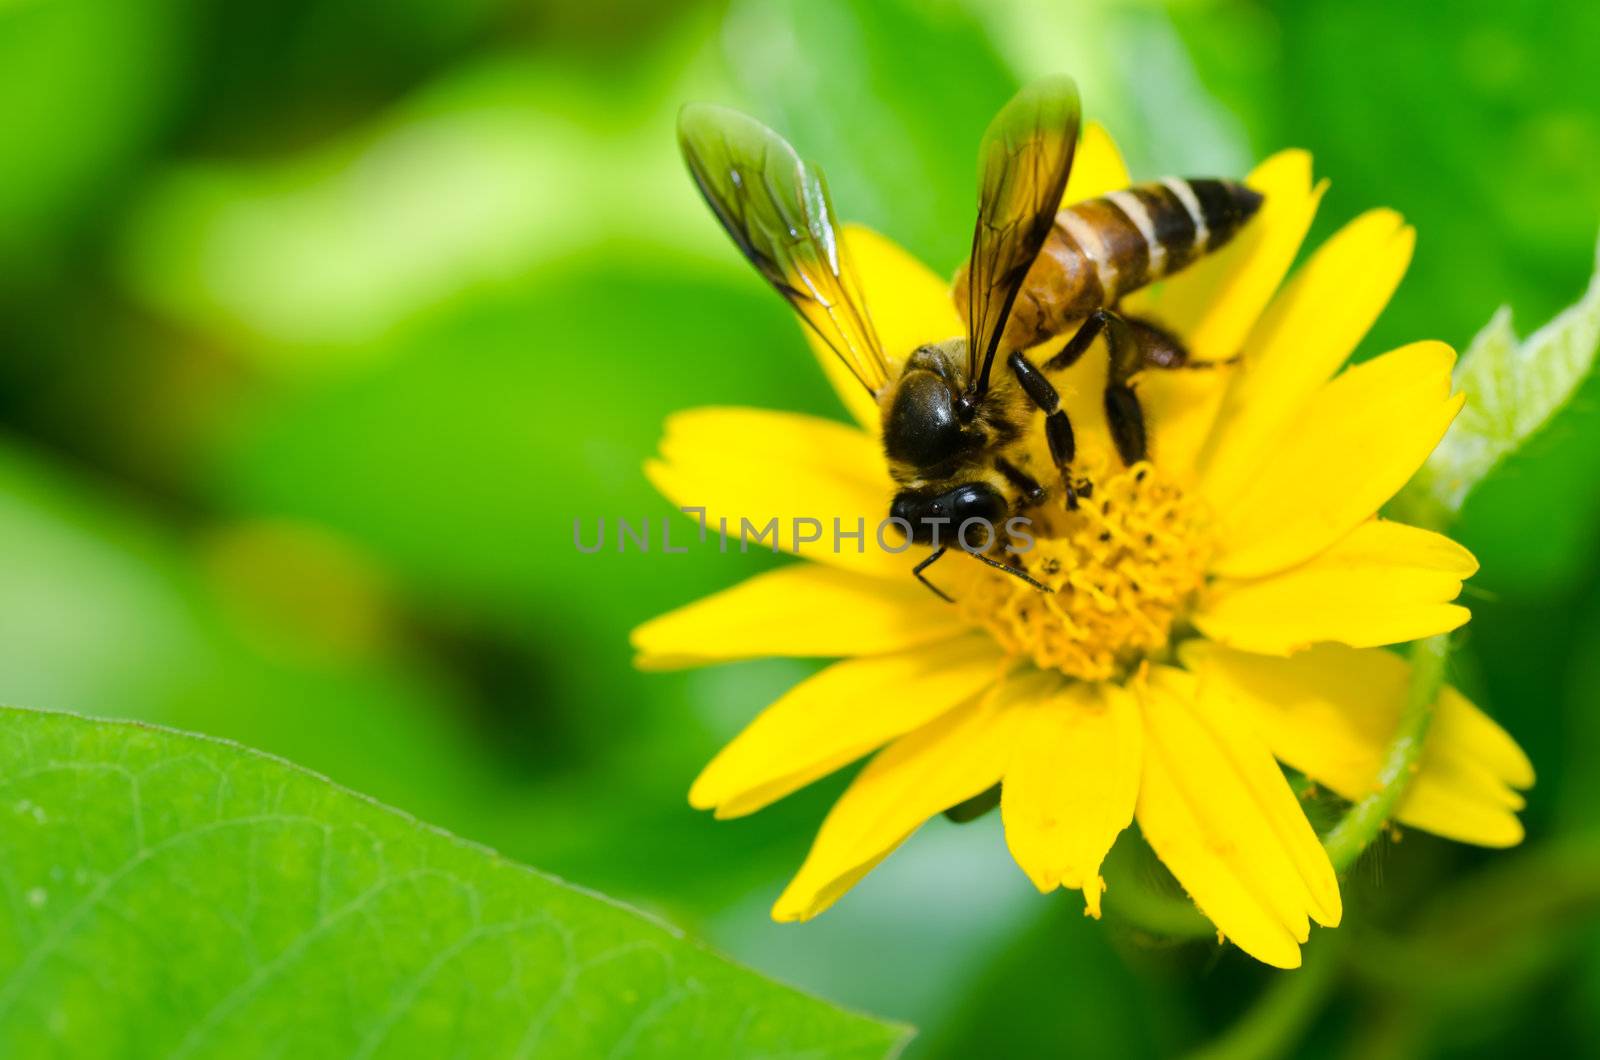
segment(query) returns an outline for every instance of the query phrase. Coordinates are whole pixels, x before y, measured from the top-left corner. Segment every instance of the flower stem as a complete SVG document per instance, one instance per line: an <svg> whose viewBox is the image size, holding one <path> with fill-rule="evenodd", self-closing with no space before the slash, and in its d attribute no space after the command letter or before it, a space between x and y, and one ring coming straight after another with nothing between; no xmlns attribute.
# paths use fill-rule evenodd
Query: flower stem
<svg viewBox="0 0 1600 1060"><path fill-rule="evenodd" d="M1293 1054L1295 1045L1303 1036L1339 982L1344 968L1345 936L1331 931L1306 946L1304 965L1298 972L1277 977L1236 1023L1214 1040L1189 1055L1188 1060L1268 1060Z"/></svg>
<svg viewBox="0 0 1600 1060"><path fill-rule="evenodd" d="M1449 636L1441 634L1415 642L1411 651L1411 680L1404 710L1377 777L1378 789L1352 806L1342 819L1324 838L1324 845L1336 872L1344 873L1379 835L1394 813L1419 768L1426 736L1443 683L1450 647Z"/></svg>
<svg viewBox="0 0 1600 1060"><path fill-rule="evenodd" d="M1416 642L1411 649L1411 678L1404 709L1377 776L1378 790L1356 803L1322 840L1336 872L1344 873L1380 834L1397 808L1419 767L1425 740L1443 684L1450 647L1448 636L1440 635ZM1345 966L1343 933L1326 933L1307 947L1305 967L1297 974L1277 979L1231 1029L1196 1053L1190 1060L1254 1060L1288 1054L1329 998Z"/></svg>

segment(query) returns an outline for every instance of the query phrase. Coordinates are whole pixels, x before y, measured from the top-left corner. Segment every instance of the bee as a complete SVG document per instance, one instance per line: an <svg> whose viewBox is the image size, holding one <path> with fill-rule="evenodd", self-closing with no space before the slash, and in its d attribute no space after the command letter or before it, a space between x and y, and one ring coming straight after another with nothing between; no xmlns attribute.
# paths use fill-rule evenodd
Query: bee
<svg viewBox="0 0 1600 1060"><path fill-rule="evenodd" d="M914 542L934 549L912 571L925 586L949 600L923 573L950 547L939 536L948 527L968 554L1042 589L1021 567L1006 529L1012 517L1054 501L1073 509L1093 484L1072 474L1077 441L1053 380L1102 339L1110 362L1102 400L1112 441L1124 465L1146 459L1146 428L1133 377L1144 368L1183 368L1189 361L1181 342L1158 327L1117 312L1123 296L1174 273L1231 240L1261 205L1261 195L1232 180L1176 178L1129 188L1061 209L1079 134L1080 104L1073 80L1054 76L1025 87L993 118L981 142L978 213L969 260L958 273L953 292L967 334L919 347L897 366L886 358L844 247L823 174L774 131L740 112L709 104L688 104L679 115L678 140L691 175L710 208L739 249L879 403L888 466L897 489L888 513ZM1030 471L1040 425L1056 482L1043 482ZM1061 335L1070 335L1059 349L1038 361L1027 352Z"/></svg>

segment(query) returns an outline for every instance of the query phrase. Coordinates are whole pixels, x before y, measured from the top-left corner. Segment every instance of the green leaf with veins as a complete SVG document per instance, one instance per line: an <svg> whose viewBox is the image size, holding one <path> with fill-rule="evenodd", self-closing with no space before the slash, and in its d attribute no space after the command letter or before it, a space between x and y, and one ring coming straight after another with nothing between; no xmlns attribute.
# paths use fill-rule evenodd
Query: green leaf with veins
<svg viewBox="0 0 1600 1060"><path fill-rule="evenodd" d="M840 1010L735 966L661 923L427 826L278 759L221 741L143 726L0 708L0 1056L259 1056L729 1056L881 1057L896 1052L908 1030Z"/></svg>
<svg viewBox="0 0 1600 1060"><path fill-rule="evenodd" d="M1467 394L1465 407L1438 448L1396 502L1396 513L1414 522L1445 524L1458 514L1474 488L1553 420L1594 369L1600 349L1600 260L1597 256L1596 271L1585 296L1521 342L1512 329L1510 308L1502 307L1472 341L1457 366L1456 386Z"/></svg>

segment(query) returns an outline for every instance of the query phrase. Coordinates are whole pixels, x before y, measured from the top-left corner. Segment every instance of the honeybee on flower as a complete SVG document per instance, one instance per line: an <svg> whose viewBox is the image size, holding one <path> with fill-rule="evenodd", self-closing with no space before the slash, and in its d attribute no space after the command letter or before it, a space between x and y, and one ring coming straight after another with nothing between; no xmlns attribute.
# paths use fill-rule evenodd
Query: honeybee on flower
<svg viewBox="0 0 1600 1060"><path fill-rule="evenodd" d="M1372 210L1343 227L1284 283L1324 190L1300 150L1271 156L1241 183L1172 180L1133 187L1113 143L1095 124L1078 136L1076 94L1063 78L1025 88L985 137L975 251L954 290L880 234L835 223L823 180L769 130L728 111L687 108L680 129L692 173L741 249L800 312L819 360L859 426L776 412L711 408L674 415L647 474L669 499L715 518L822 512L874 526L887 511L909 524L910 549L800 550L792 534L779 542L804 559L642 625L633 636L643 666L678 666L764 656L839 658L764 710L694 781L689 801L724 818L750 813L866 755L873 755L828 815L804 864L772 909L778 921L820 914L935 814L996 790L1009 851L1041 891L1073 887L1099 916L1104 856L1131 822L1221 934L1266 964L1296 967L1311 924L1337 925L1342 907L1335 870L1278 763L1351 800L1371 792L1406 696L1409 665L1384 647L1458 629L1470 615L1454 601L1477 562L1450 538L1376 515L1437 445L1463 401L1451 393L1452 350L1421 341L1339 370L1389 299L1409 261L1414 235L1391 210ZM1526 756L1494 721L1446 687L1397 821L1465 842L1505 847L1521 840L1519 790L1534 782ZM992 528L917 583L943 553L919 528L929 518ZM1019 510L1029 516L1029 548L1018 548L998 526Z"/></svg>

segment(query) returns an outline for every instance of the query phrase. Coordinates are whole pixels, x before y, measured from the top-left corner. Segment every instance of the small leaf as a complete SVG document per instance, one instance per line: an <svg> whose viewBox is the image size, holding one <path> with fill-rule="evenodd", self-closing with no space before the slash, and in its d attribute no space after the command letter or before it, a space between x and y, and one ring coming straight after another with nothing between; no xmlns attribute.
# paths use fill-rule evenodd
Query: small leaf
<svg viewBox="0 0 1600 1060"><path fill-rule="evenodd" d="M834 1008L731 964L661 923L499 857L274 758L224 742L126 723L0 708L0 1056L735 1056L880 1057L894 1053L906 1030Z"/></svg>
<svg viewBox="0 0 1600 1060"><path fill-rule="evenodd" d="M1457 515L1475 487L1554 418L1593 370L1600 347L1600 260L1597 256L1596 272L1584 297L1520 343L1512 328L1510 308L1502 307L1472 341L1457 367L1456 386L1467 394L1466 405L1451 430L1397 501L1400 516L1429 524L1445 523Z"/></svg>

